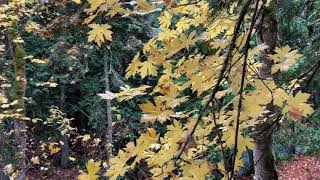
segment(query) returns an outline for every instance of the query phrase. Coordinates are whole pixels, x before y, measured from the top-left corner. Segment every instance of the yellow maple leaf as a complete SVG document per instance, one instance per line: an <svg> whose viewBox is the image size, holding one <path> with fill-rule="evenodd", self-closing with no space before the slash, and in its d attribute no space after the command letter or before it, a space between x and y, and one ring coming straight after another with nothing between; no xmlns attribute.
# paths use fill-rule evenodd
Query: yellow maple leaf
<svg viewBox="0 0 320 180"><path fill-rule="evenodd" d="M150 53L152 54L156 53L157 49L157 40L154 38L150 39L147 43L144 44L143 51L144 54Z"/></svg>
<svg viewBox="0 0 320 180"><path fill-rule="evenodd" d="M85 142L91 139L91 138L90 134L86 134L82 137L82 141Z"/></svg>
<svg viewBox="0 0 320 180"><path fill-rule="evenodd" d="M190 19L185 18L187 17L182 17L176 24L176 28L177 32L181 33L186 30L190 28Z"/></svg>
<svg viewBox="0 0 320 180"><path fill-rule="evenodd" d="M141 62L139 60L140 53L138 52L134 57L132 61L129 66L128 66L126 70L126 74L125 76L127 79L132 76L133 76L138 73L140 65L141 65Z"/></svg>
<svg viewBox="0 0 320 180"><path fill-rule="evenodd" d="M161 15L158 19L160 24L160 28L163 30L168 29L170 27L172 18L172 15L170 14L166 11L165 11L162 16Z"/></svg>
<svg viewBox="0 0 320 180"><path fill-rule="evenodd" d="M122 150L120 150L117 156L113 158L110 159L110 168L106 171L107 172L103 175L109 177L110 180L116 180L118 176L124 176L124 175L129 168L126 163L130 157L131 157L129 153L127 153Z"/></svg>
<svg viewBox="0 0 320 180"><path fill-rule="evenodd" d="M174 112L172 110L168 109L164 106L159 98L156 98L155 101L155 106L152 102L148 101L146 103L137 105L141 108L140 109L145 113L142 116L141 121L144 122L153 122L158 121L162 123L171 117L169 116L174 114Z"/></svg>
<svg viewBox="0 0 320 180"><path fill-rule="evenodd" d="M186 177L193 179L201 180L205 180L206 179L206 175L208 175L210 170L209 169L208 163L201 160L196 160L190 164L186 164L186 165L182 167L183 172L183 176Z"/></svg>
<svg viewBox="0 0 320 180"><path fill-rule="evenodd" d="M188 50L189 46L194 45L197 40L197 38L195 38L196 34L196 31L192 31L187 38L184 34L183 34L180 39L180 40L183 44L186 49Z"/></svg>
<svg viewBox="0 0 320 180"><path fill-rule="evenodd" d="M178 143L181 139L185 138L187 134L186 128L182 126L183 125L176 120L174 120L172 124L167 126L167 130L168 130L166 134L165 133L165 138L167 139L171 139L169 140L175 143Z"/></svg>
<svg viewBox="0 0 320 180"><path fill-rule="evenodd" d="M273 74L279 71L286 71L290 69L302 55L298 54L298 51L296 50L291 51L291 48L288 46L286 46L281 48L277 47L275 50L276 54L270 55L268 57L269 59L274 61L276 63L272 68L272 74Z"/></svg>
<svg viewBox="0 0 320 180"><path fill-rule="evenodd" d="M282 107L284 102L290 97L286 91L280 88L276 88L278 89L275 89L273 93L274 99L274 104L280 107Z"/></svg>
<svg viewBox="0 0 320 180"><path fill-rule="evenodd" d="M296 121L300 121L300 120L302 116L306 116L310 114L314 111L310 104L307 103L310 96L310 94L300 92L295 95L297 96L290 96L287 101L287 105L283 110L283 112L287 113L289 118L291 118Z"/></svg>
<svg viewBox="0 0 320 180"><path fill-rule="evenodd" d="M112 41L112 31L108 30L111 29L111 26L107 24L90 24L89 27L93 29L92 30L88 32L89 38L88 36L88 41L91 42L93 41L97 43L99 47L100 45L106 41Z"/></svg>
<svg viewBox="0 0 320 180"><path fill-rule="evenodd" d="M48 148L51 154L55 154L59 152L61 150L58 146L57 148L56 145L58 143L50 143L48 146Z"/></svg>
<svg viewBox="0 0 320 180"><path fill-rule="evenodd" d="M87 12L89 14L97 10L102 4L106 2L106 0L87 0L90 6L90 8L86 9L85 8L85 12ZM80 0L76 0L78 1Z"/></svg>
<svg viewBox="0 0 320 180"><path fill-rule="evenodd" d="M154 64L154 63L150 61L146 61L142 63L141 62L141 67L139 71L142 79L143 79L147 76L151 75L152 76L157 76L157 68Z"/></svg>
<svg viewBox="0 0 320 180"><path fill-rule="evenodd" d="M175 168L174 163L171 161L170 161L163 166L157 166L151 169L150 170L150 171L153 175L153 179L165 179L171 175L172 177L173 173L173 172Z"/></svg>
<svg viewBox="0 0 320 180"><path fill-rule="evenodd" d="M116 2L113 2L118 4L114 4L112 7L112 9L108 9L108 11L107 15L111 17L115 16L115 15L120 13L127 14L129 13L129 10L122 8L122 5L120 3Z"/></svg>
<svg viewBox="0 0 320 180"><path fill-rule="evenodd" d="M131 146L127 146L126 150L128 153L129 151L131 155L136 155L135 162L134 160L133 165L140 162L145 156L144 152L148 149L150 148L150 146L156 143L158 139L159 135L154 128L148 128L145 134L144 132L136 141L136 145L134 148Z"/></svg>
<svg viewBox="0 0 320 180"><path fill-rule="evenodd" d="M93 161L95 160L91 159L87 162L86 166L87 170L88 173L83 173L78 176L78 180L95 180L100 176L96 175L101 168L100 166L101 164L100 160L99 162L95 162Z"/></svg>
<svg viewBox="0 0 320 180"><path fill-rule="evenodd" d="M146 89L150 88L150 86L146 85L141 85L140 87L136 88L131 88L128 86L120 87L121 91L118 93L117 94L117 99L119 102L126 101L127 101L135 97L135 96L147 94L145 93Z"/></svg>
<svg viewBox="0 0 320 180"><path fill-rule="evenodd" d="M157 39L160 41L165 41L163 42L167 41L171 41L177 38L177 36L174 30L165 30L167 31L163 31L159 33Z"/></svg>
<svg viewBox="0 0 320 180"><path fill-rule="evenodd" d="M149 3L147 0L138 0L136 1L137 3L137 9L139 9L141 11L148 12L153 10L156 9L157 5L156 7L156 4L152 3L154 4Z"/></svg>
<svg viewBox="0 0 320 180"><path fill-rule="evenodd" d="M40 157L36 156L31 158L31 162L34 164L40 164L39 158Z"/></svg>
<svg viewBox="0 0 320 180"><path fill-rule="evenodd" d="M109 91L106 91L106 92L102 94L98 94L98 96L99 96L103 99L111 100L116 98L119 102L126 101L127 101L135 97L136 96L147 94L143 91L147 91L145 90L151 87L150 86L144 85L141 86L137 88L132 88L129 86L125 85L124 87L120 87L120 90L122 90L118 93L113 93Z"/></svg>

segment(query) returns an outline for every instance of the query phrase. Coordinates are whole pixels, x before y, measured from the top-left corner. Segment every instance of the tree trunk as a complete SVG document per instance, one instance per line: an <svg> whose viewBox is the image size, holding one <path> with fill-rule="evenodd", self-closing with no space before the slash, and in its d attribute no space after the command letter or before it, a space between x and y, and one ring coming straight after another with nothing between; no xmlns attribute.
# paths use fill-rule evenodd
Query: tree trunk
<svg viewBox="0 0 320 180"><path fill-rule="evenodd" d="M9 180L9 177L5 174L4 169L5 165L7 164L6 162L8 158L6 154L5 153L6 146L5 141L5 135L2 131L5 129L5 125L3 124L4 125L0 127L0 180ZM0 5L6 4L7 2L7 0L0 0ZM0 44L6 44L5 40L3 39L2 38ZM0 93L4 95L5 93L3 89L0 90L1 91ZM0 119L0 124L3 123L3 119ZM0 36L4 36L4 34L2 33L0 33ZM5 68L4 66L3 68Z"/></svg>
<svg viewBox="0 0 320 180"><path fill-rule="evenodd" d="M106 137L105 141L107 145L107 155L108 161L106 162L109 162L109 160L112 155L112 149L113 137L112 118L112 109L111 100L106 100L107 110L107 128ZM105 83L106 91L110 91L110 70L109 72L110 66L110 59L106 60L104 60L104 67ZM109 60L109 64L108 62Z"/></svg>
<svg viewBox="0 0 320 180"><path fill-rule="evenodd" d="M262 118L268 121L257 126L257 133L254 140L254 152L255 176L256 180L271 180L278 179L275 162L275 159L273 155L272 145L273 139L273 128L269 128L273 120L273 118L269 116L274 113L275 109L271 104L267 109L271 112ZM272 62L267 59L267 54L272 52L275 48L277 43L277 22L273 14L274 2L272 2L269 7L265 9L260 18L261 22L261 27L258 31L258 44L264 43L270 47L262 56L261 61L263 65L260 70L261 77L264 79L267 78L272 78L271 70Z"/></svg>
<svg viewBox="0 0 320 180"><path fill-rule="evenodd" d="M68 167L69 155L69 139L67 134L63 134L62 136L62 140L63 144L61 148L61 160L60 164L62 168L66 168ZM61 82L60 89L60 107L59 107L61 112L64 113L65 109L65 91L64 86Z"/></svg>
<svg viewBox="0 0 320 180"><path fill-rule="evenodd" d="M5 152L6 149L5 136L4 132L6 128L6 126L3 121L5 120L1 118L0 119L0 155L0 180L7 180L9 179L8 175L7 177L4 171L4 168L6 164L8 158ZM6 97L7 95L5 89L0 88L0 96L2 96ZM0 44L5 44L5 41L2 39L0 39ZM4 66L3 65L0 69L0 71L3 71L6 67ZM0 5L4 3L6 3L0 0ZM5 101L0 100L0 103L4 103ZM2 32L1 34L0 32L0 36L3 36ZM3 111L0 111L0 113L3 113ZM2 80L1 84L3 82Z"/></svg>
<svg viewBox="0 0 320 180"><path fill-rule="evenodd" d="M0 148L1 146L0 151L0 180L6 180L10 179L5 175L3 168L5 167L6 163L6 159L7 159L5 155L5 148L4 135L1 130L2 130L0 126ZM0 122L1 124L1 120L0 118Z"/></svg>
<svg viewBox="0 0 320 180"><path fill-rule="evenodd" d="M271 128L270 128L266 130L259 135L260 136L255 137L254 142L254 150L253 154L254 156L255 172L255 176L256 180L271 180L278 179L275 162L272 149L273 136L272 132L273 133Z"/></svg>
<svg viewBox="0 0 320 180"><path fill-rule="evenodd" d="M62 168L66 168L68 167L69 155L69 139L67 135L66 134L62 136L62 140L63 144L61 150L61 161L60 163Z"/></svg>
<svg viewBox="0 0 320 180"><path fill-rule="evenodd" d="M15 74L14 95L14 99L17 100L17 104L15 106L15 113L20 115L14 119L14 127L15 137L16 143L18 147L16 165L20 172L19 171L18 179L25 179L26 167L26 156L25 152L26 148L26 123L23 119L25 116L25 103L24 105L25 91L27 82L25 74L25 63L26 63L24 58L26 54L23 48L18 44L13 41L18 34L12 30L9 30L8 34L8 39L12 55L13 62Z"/></svg>

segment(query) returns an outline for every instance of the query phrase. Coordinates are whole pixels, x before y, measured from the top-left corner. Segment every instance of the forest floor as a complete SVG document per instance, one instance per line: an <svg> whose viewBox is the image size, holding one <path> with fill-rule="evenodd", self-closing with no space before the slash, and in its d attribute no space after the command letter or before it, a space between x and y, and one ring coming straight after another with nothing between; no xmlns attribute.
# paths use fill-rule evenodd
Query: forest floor
<svg viewBox="0 0 320 180"><path fill-rule="evenodd" d="M30 180L77 180L78 175L80 174L79 171L79 167L75 167L67 169L63 169L58 167L53 167L46 171L40 171L35 169L28 171L27 178L25 179Z"/></svg>
<svg viewBox="0 0 320 180"><path fill-rule="evenodd" d="M303 156L299 157L295 157L286 161L280 162L277 167L279 175L279 180L320 180L320 157L314 156ZM43 171L39 171L33 170L29 171L28 176L28 180L40 180L44 179L49 180L76 180L79 173L79 167L75 167L69 169L53 168L49 170L44 174ZM249 177L238 178L241 179L250 180L254 178Z"/></svg>
<svg viewBox="0 0 320 180"><path fill-rule="evenodd" d="M291 159L290 160L281 162L278 166L279 178L281 180L320 180L320 156L310 157L312 156L304 156L300 157L296 157Z"/></svg>

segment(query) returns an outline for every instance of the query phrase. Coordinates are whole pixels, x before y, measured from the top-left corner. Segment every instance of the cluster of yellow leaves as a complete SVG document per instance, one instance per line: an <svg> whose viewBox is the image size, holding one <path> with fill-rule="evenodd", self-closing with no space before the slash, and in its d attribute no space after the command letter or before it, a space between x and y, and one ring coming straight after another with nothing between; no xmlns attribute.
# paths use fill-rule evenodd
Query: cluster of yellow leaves
<svg viewBox="0 0 320 180"><path fill-rule="evenodd" d="M130 88L130 87L126 85L126 86L120 88L121 91L118 93L113 93L109 91L107 91L103 94L97 94L103 99L111 100L116 98L119 102L126 101L127 101L135 97L140 95L144 95L148 93L144 92L151 86L145 85L140 86L137 88Z"/></svg>
<svg viewBox="0 0 320 180"><path fill-rule="evenodd" d="M207 36L206 37L210 39L214 39L215 37L219 35L223 32L225 32L227 36L228 35L232 35L233 31L237 18L237 16L229 15L225 14L221 14L221 20L220 18L218 19L208 26L208 30L206 33ZM223 18L224 15L227 18Z"/></svg>
<svg viewBox="0 0 320 180"><path fill-rule="evenodd" d="M40 28L39 24L35 23L37 22L32 21L28 21L25 27L26 32L30 33L34 31L40 30Z"/></svg>
<svg viewBox="0 0 320 180"><path fill-rule="evenodd" d="M57 143L49 143L48 148L51 154L55 154L59 152L60 152L61 149L57 146L59 144Z"/></svg>
<svg viewBox="0 0 320 180"><path fill-rule="evenodd" d="M5 28L2 30L8 30L20 22L20 18L23 17L30 16L33 9L28 6L26 6L26 3L30 3L28 0L27 2L24 0L11 0L6 3L1 3L0 6L0 27ZM28 28L26 29L27 31L32 29L33 28L37 28L35 23L32 24L30 20L27 24L30 29Z"/></svg>
<svg viewBox="0 0 320 180"><path fill-rule="evenodd" d="M166 11L164 13L163 11L163 16L161 16L158 18L160 26L161 29L164 30L168 29L170 27L172 19L172 15Z"/></svg>
<svg viewBox="0 0 320 180"><path fill-rule="evenodd" d="M110 162L110 167L105 174L105 176L108 176L111 180L115 179L119 176L123 176L127 170L132 169L136 164L140 162L141 158L142 160L145 152L151 145L156 143L159 136L153 128L148 128L146 133L142 134L136 141L136 145L132 142L128 143L124 149L119 151L118 156L111 159ZM127 165L126 161L127 162L130 157L135 157L134 161L131 165Z"/></svg>
<svg viewBox="0 0 320 180"><path fill-rule="evenodd" d="M179 38L176 38L162 45L166 46L165 47L157 50L157 41L153 40L151 40L146 44L145 53L147 56L150 52L155 54L150 55L147 61L141 62L139 58L140 53L137 54L132 61L132 62L128 67L126 71L126 78L133 76L138 73L140 74L142 78L144 78L148 76L157 76L158 74L158 68L162 65L167 65L166 60L173 56L176 53L185 48L187 48L192 45L194 45L197 40L195 38L196 32L194 31L187 36L183 34L180 35ZM166 35L163 36L167 37Z"/></svg>
<svg viewBox="0 0 320 180"><path fill-rule="evenodd" d="M97 174L101 168L101 166L100 168L101 162L95 162L93 161L95 160L91 159L87 162L86 166L87 170L87 173L82 172L78 177L78 180L96 180L99 176Z"/></svg>
<svg viewBox="0 0 320 180"><path fill-rule="evenodd" d="M10 101L8 100L6 92L12 91L12 84L9 84L8 80L5 75L0 75L0 111L1 109L0 116L0 123L2 123L2 120L6 118L14 118L23 120L28 121L31 119L20 112L24 112L22 108L16 108L19 102L18 100L14 100Z"/></svg>
<svg viewBox="0 0 320 180"><path fill-rule="evenodd" d="M208 175L208 173L210 170L208 163L203 160L198 160L194 162L196 163L191 164L187 164L182 168L183 172L183 174L186 178L183 179L190 179L205 180L206 175Z"/></svg>
<svg viewBox="0 0 320 180"><path fill-rule="evenodd" d="M13 23L17 21L19 21L19 17L14 13L9 13L12 12L15 8L14 4L11 3L7 4L3 4L3 2L0 6L0 27L7 28L8 28L12 27Z"/></svg>
<svg viewBox="0 0 320 180"><path fill-rule="evenodd" d="M58 86L58 84L54 82L45 82L41 83L36 83L35 85L38 87L47 87L45 86L49 87L52 87L53 88Z"/></svg>
<svg viewBox="0 0 320 180"><path fill-rule="evenodd" d="M75 130L75 128L71 127L71 121L74 119L70 118L72 119L66 117L66 114L65 114L59 110L59 108L55 106L52 106L50 110L49 109L50 115L47 119L47 120L42 123L49 126L56 126L59 130L62 136L63 135L69 135L69 132Z"/></svg>
<svg viewBox="0 0 320 180"><path fill-rule="evenodd" d="M159 136L153 128L149 128L146 133L142 134L137 140L136 145L132 142L128 143L125 149L119 151L118 155L110 160L111 168L104 174L111 179L115 179L119 176L123 176L127 171L134 168L143 159L147 162L151 173L153 174L153 178L157 178L162 179L169 176L175 177L173 172L176 168L172 160L175 156L181 145L185 140L187 134L191 129L195 123L195 119L191 119L189 123L185 126L174 120L172 124L167 126L167 131L165 135L159 139ZM204 161L200 160L194 160L195 156L199 155L207 150L207 146L203 144L211 144L205 137L210 133L213 126L209 121L205 121L206 123L197 129L191 142L189 142L183 154L184 159L189 162L181 169L185 178L204 179L209 172L208 164ZM127 164L128 160L133 157L136 157L131 165ZM198 171L190 171L196 169Z"/></svg>
<svg viewBox="0 0 320 180"><path fill-rule="evenodd" d="M88 36L88 41L97 43L99 47L104 43L112 40L112 35L111 26L108 24L102 24L90 23L99 16L101 16L101 13L106 13L106 16L111 18L118 14L121 15L126 16L130 14L141 14L155 10L157 8L156 5L145 0L136 0L137 5L135 6L133 10L125 9L123 4L129 2L122 2L119 0L88 0L89 6L85 11L89 16L85 19L84 23L88 25L91 29L88 33L89 37ZM77 4L81 4L81 0L71 0Z"/></svg>
<svg viewBox="0 0 320 180"><path fill-rule="evenodd" d="M18 102L18 100L15 100L10 103L5 103L1 105L1 108L6 109L4 108L9 108L16 105ZM5 95L2 95L5 101L7 101L7 98L6 100Z"/></svg>
<svg viewBox="0 0 320 180"><path fill-rule="evenodd" d="M32 63L43 64L47 64L49 60L47 59L32 59L31 61Z"/></svg>
<svg viewBox="0 0 320 180"><path fill-rule="evenodd" d="M237 152L236 156L235 167L244 167L244 165L242 159L241 159L244 152L248 149L254 150L253 149L253 139L249 138L245 138L243 134L242 129L244 129L244 127L240 127L241 131L238 136L238 143ZM235 124L232 124L232 126L226 126L225 124L224 129L222 135L222 141L226 142L224 144L225 147L231 148L234 146L235 138Z"/></svg>

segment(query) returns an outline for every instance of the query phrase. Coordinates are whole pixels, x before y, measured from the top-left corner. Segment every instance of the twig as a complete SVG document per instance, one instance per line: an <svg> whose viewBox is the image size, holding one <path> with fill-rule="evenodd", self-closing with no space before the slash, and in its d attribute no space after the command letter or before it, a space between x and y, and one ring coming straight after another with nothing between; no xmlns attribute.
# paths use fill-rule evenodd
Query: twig
<svg viewBox="0 0 320 180"><path fill-rule="evenodd" d="M225 167L227 167L227 160L224 155L225 151L225 150L222 144L222 139L221 134L219 131L217 136L218 136L219 143L221 154L224 164ZM213 113L213 118L215 127L217 127L216 116L214 112ZM228 172L226 170L225 175L228 180L230 179L229 176Z"/></svg>

